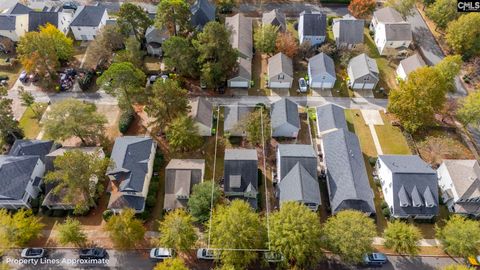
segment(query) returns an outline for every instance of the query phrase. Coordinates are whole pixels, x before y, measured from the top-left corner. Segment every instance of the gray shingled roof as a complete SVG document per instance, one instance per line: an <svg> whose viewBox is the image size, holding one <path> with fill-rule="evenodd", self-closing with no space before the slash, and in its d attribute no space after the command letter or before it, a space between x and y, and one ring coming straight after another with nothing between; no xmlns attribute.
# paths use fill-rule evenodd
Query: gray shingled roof
<svg viewBox="0 0 480 270"><path fill-rule="evenodd" d="M152 139L148 137L142 137L127 136L123 137L118 137L115 141L111 156L113 163L111 167L107 170L107 174L112 176L121 181L119 190L123 192L133 191L136 192L141 192L143 189L146 174L148 173L148 165L152 147L154 143Z"/></svg>
<svg viewBox="0 0 480 270"><path fill-rule="evenodd" d="M271 116L271 122L272 132L274 137L280 137L284 136L288 137L291 136L292 132L297 132L300 128L300 121L298 111L298 105L294 102L287 98L283 98L276 102L272 103ZM287 130L290 132L280 134Z"/></svg>
<svg viewBox="0 0 480 270"><path fill-rule="evenodd" d="M190 10L192 14L191 19L191 24L195 27L201 29L209 22L215 20L215 15L216 9L214 4L209 2L208 0L196 0L196 2L191 6Z"/></svg>
<svg viewBox="0 0 480 270"><path fill-rule="evenodd" d="M225 149L224 166L224 192L229 199L239 199L246 200L255 209L259 206L257 205L258 183L258 159L256 149ZM239 177L240 182L238 187L233 187L232 181L238 180Z"/></svg>
<svg viewBox="0 0 480 270"><path fill-rule="evenodd" d="M3 30L12 31L16 29L16 16L6 15L0 14L0 30Z"/></svg>
<svg viewBox="0 0 480 270"><path fill-rule="evenodd" d="M327 180L329 189L329 196L332 213L336 213L342 210L349 209L353 209L368 213L375 213L375 208L373 200L374 196L371 188L369 182L363 156L360 147L359 141L356 135L344 129L340 129L326 134L323 138L324 156L326 167Z"/></svg>
<svg viewBox="0 0 480 270"><path fill-rule="evenodd" d="M313 203L319 205L321 204L320 190L318 181L298 162L295 165L288 173L279 183L280 198L280 202L292 201L296 201L304 203Z"/></svg>
<svg viewBox="0 0 480 270"><path fill-rule="evenodd" d="M385 23L391 23L402 22L404 21L402 17L399 12L398 12L394 9L390 7L386 7L381 9L374 11L373 16L374 17L376 18L378 22Z"/></svg>
<svg viewBox="0 0 480 270"><path fill-rule="evenodd" d="M386 41L407 41L412 40L412 32L411 27L409 23L387 23L389 24L385 24L385 33Z"/></svg>
<svg viewBox="0 0 480 270"><path fill-rule="evenodd" d="M283 73L293 78L293 63L291 58L282 53L278 53L268 59L268 74L269 78L276 77L280 74Z"/></svg>
<svg viewBox="0 0 480 270"><path fill-rule="evenodd" d="M40 26L44 26L49 23L56 27L58 27L58 12L54 11L33 11L29 13L29 28L28 26L29 31L38 31Z"/></svg>
<svg viewBox="0 0 480 270"><path fill-rule="evenodd" d="M205 99L206 98L198 97L190 102L191 109L190 116L196 121L206 126L211 128L212 126L213 108L212 104Z"/></svg>
<svg viewBox="0 0 480 270"><path fill-rule="evenodd" d="M31 178L35 167L39 159L39 156L10 156L0 155L0 202L3 200L10 200L8 199L17 200L22 199L27 187L28 183L33 180Z"/></svg>
<svg viewBox="0 0 480 270"><path fill-rule="evenodd" d="M380 155L378 158L389 168L392 174L393 210L392 215L400 216L413 215L437 215L439 210L438 203L438 179L435 171L417 155Z"/></svg>
<svg viewBox="0 0 480 270"><path fill-rule="evenodd" d="M402 66L405 73L407 75L417 69L426 65L421 56L417 53L417 54L412 55L409 57L400 61L399 65L401 65Z"/></svg>
<svg viewBox="0 0 480 270"><path fill-rule="evenodd" d="M253 110L253 108L242 105L236 104L232 104L224 107L224 130L231 133L233 135L239 135L245 130L242 128L243 122Z"/></svg>
<svg viewBox="0 0 480 270"><path fill-rule="evenodd" d="M125 194L121 194L121 195L115 198L111 197L108 205L108 209L120 209L131 208L138 212L140 212L144 210L145 204L145 198L140 196L129 195Z"/></svg>
<svg viewBox="0 0 480 270"><path fill-rule="evenodd" d="M348 68L352 70L353 76L354 77L349 80L354 80L358 78L362 77L368 74L370 74L375 77L378 78L379 74L379 70L376 61L368 56L364 53L352 58L349 62Z"/></svg>
<svg viewBox="0 0 480 270"><path fill-rule="evenodd" d="M243 14L239 13L237 15L230 17L225 18L225 24L227 28L231 31L230 42L233 48L238 50L242 56L251 59L253 55L253 51L252 50L253 46L252 33L252 18L246 17Z"/></svg>
<svg viewBox="0 0 480 270"><path fill-rule="evenodd" d="M192 190L193 186L202 182L205 168L205 160L201 159L172 159L166 167L165 178L165 188L164 209L168 209L171 210L179 208L185 208Z"/></svg>
<svg viewBox="0 0 480 270"><path fill-rule="evenodd" d="M70 25L71 26L80 27L84 26L91 27L98 27L104 14L106 10L105 6L100 5L96 5L98 6L80 6L77 10L75 14L75 16Z"/></svg>
<svg viewBox="0 0 480 270"><path fill-rule="evenodd" d="M9 152L9 155L14 156L18 156L33 155L38 156L42 159L53 150L54 143L53 141L31 140L25 140L17 139L14 143L12 147Z"/></svg>
<svg viewBox="0 0 480 270"><path fill-rule="evenodd" d="M168 30L166 28L162 29L159 29L152 25L148 27L145 33L145 37L146 41L147 44L153 42L159 43L163 43L164 41L170 37Z"/></svg>
<svg viewBox="0 0 480 270"><path fill-rule="evenodd" d="M20 15L27 14L31 11L33 11L33 10L26 6L22 4L17 2L16 4L7 10L4 14L16 15Z"/></svg>
<svg viewBox="0 0 480 270"><path fill-rule="evenodd" d="M310 71L312 77L322 76L327 74L333 77L333 78L337 78L336 77L335 67L333 59L324 53L323 52L321 53L316 55L308 59L309 63Z"/></svg>
<svg viewBox="0 0 480 270"><path fill-rule="evenodd" d="M296 164L299 163L308 171L310 175L316 177L317 173L317 155L313 149L312 145L292 144L280 144L277 146L277 150L280 160L276 162L280 164L280 175L277 176L280 180L285 177Z"/></svg>
<svg viewBox="0 0 480 270"><path fill-rule="evenodd" d="M443 164L444 164L452 180L452 182L458 195L462 199L471 199L480 197L480 168L479 163L475 160L443 160Z"/></svg>
<svg viewBox="0 0 480 270"><path fill-rule="evenodd" d="M268 12L264 12L262 15L262 24L265 25L272 25L279 26L279 30L281 31L285 31L286 29L286 18L285 14L278 9L274 9Z"/></svg>
<svg viewBox="0 0 480 270"><path fill-rule="evenodd" d="M337 105L331 103L320 106L316 108L317 116L317 127L320 132L324 132L329 130L340 129L347 129L347 124L343 108Z"/></svg>
<svg viewBox="0 0 480 270"><path fill-rule="evenodd" d="M333 20L332 30L335 40L340 43L355 44L362 44L364 41L364 31L363 33L364 25L364 20L360 20L353 17L349 15L347 15L342 18L336 19Z"/></svg>
<svg viewBox="0 0 480 270"><path fill-rule="evenodd" d="M303 18L303 32L304 36L326 36L327 19L326 15L324 13L318 12L308 12L304 11L299 15L304 17Z"/></svg>

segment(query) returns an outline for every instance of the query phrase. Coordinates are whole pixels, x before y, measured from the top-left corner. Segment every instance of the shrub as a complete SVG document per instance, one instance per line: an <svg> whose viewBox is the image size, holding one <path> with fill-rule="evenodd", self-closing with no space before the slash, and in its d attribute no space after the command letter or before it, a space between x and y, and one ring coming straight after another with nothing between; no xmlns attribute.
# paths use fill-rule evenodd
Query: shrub
<svg viewBox="0 0 480 270"><path fill-rule="evenodd" d="M108 221L113 214L113 211L108 209L104 211L102 215L102 217L104 221Z"/></svg>
<svg viewBox="0 0 480 270"><path fill-rule="evenodd" d="M127 132L135 117L135 112L131 109L128 110L123 112L120 117L119 124L119 131L123 134Z"/></svg>
<svg viewBox="0 0 480 270"><path fill-rule="evenodd" d="M382 210L383 215L387 218L391 218L390 217L391 214L389 209L388 207L383 209Z"/></svg>
<svg viewBox="0 0 480 270"><path fill-rule="evenodd" d="M92 84L94 80L95 74L95 72L93 71L88 71L85 75L78 80L79 84L79 87L84 91L88 90Z"/></svg>
<svg viewBox="0 0 480 270"><path fill-rule="evenodd" d="M388 207L388 203L387 205L386 201L382 201L380 207L381 205L381 209L389 208Z"/></svg>
<svg viewBox="0 0 480 270"><path fill-rule="evenodd" d="M153 193L152 195L148 195L146 201L146 208L153 208L155 206L156 202L156 197Z"/></svg>
<svg viewBox="0 0 480 270"><path fill-rule="evenodd" d="M376 157L370 157L368 160L370 165L373 167L376 165L377 159Z"/></svg>

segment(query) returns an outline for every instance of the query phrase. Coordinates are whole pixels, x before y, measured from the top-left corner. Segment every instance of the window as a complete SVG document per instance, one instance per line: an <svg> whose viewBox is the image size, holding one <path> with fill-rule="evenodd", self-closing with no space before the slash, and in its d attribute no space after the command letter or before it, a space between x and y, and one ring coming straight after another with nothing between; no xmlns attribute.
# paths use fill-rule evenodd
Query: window
<svg viewBox="0 0 480 270"><path fill-rule="evenodd" d="M368 81L369 79L369 77L365 77L364 80L364 81Z"/></svg>
<svg viewBox="0 0 480 270"><path fill-rule="evenodd" d="M284 74L280 74L279 76L278 74L278 79L281 80L285 79L284 78Z"/></svg>
<svg viewBox="0 0 480 270"><path fill-rule="evenodd" d="M76 29L79 31L81 31L81 28L79 27Z"/></svg>

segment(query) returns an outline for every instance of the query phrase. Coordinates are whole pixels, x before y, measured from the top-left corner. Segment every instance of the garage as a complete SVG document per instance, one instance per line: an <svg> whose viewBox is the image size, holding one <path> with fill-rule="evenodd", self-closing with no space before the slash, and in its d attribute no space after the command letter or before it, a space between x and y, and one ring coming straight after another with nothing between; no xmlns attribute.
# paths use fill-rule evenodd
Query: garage
<svg viewBox="0 0 480 270"><path fill-rule="evenodd" d="M364 85L364 89L373 89L375 86L375 84L373 83L367 83Z"/></svg>
<svg viewBox="0 0 480 270"><path fill-rule="evenodd" d="M291 87L291 83L289 82L270 82L269 85L270 88L289 88Z"/></svg>
<svg viewBox="0 0 480 270"><path fill-rule="evenodd" d="M351 88L356 89L363 89L364 84L362 83L354 83L353 87Z"/></svg>
<svg viewBox="0 0 480 270"><path fill-rule="evenodd" d="M249 82L245 81L229 81L228 83L230 88L248 88L248 86Z"/></svg>
<svg viewBox="0 0 480 270"><path fill-rule="evenodd" d="M312 88L327 89L333 88L334 84L331 82L313 82L312 84Z"/></svg>

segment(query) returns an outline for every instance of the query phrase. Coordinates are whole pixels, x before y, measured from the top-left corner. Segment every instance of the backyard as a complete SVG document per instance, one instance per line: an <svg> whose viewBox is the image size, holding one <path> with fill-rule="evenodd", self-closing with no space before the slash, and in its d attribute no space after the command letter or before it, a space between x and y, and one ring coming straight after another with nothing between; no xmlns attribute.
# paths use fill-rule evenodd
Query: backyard
<svg viewBox="0 0 480 270"><path fill-rule="evenodd" d="M48 104L44 103L35 103L32 107L28 107L19 121L20 126L24 132L25 138L32 139L36 139L41 130L40 121L41 118L47 108Z"/></svg>

